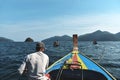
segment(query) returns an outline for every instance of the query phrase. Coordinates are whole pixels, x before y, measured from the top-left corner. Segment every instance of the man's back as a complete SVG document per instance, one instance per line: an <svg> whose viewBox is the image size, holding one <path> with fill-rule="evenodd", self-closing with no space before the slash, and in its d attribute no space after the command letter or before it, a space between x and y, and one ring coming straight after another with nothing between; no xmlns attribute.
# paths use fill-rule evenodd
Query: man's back
<svg viewBox="0 0 120 80"><path fill-rule="evenodd" d="M28 77L32 79L32 78L35 79L39 79L43 77L45 72L45 70L48 66L49 62L49 59L47 55L40 51L38 52L37 52L27 55L26 60L25 58L25 62L22 63L25 63L26 66L22 65L24 66L21 65L20 69L19 67L19 71L24 68L22 67L25 67L26 68Z"/></svg>
<svg viewBox="0 0 120 80"><path fill-rule="evenodd" d="M27 66L26 66L28 70L28 75L29 73L30 77L32 76L33 77L37 76L38 77L39 76L40 77L44 75L45 71L45 70L48 65L49 60L47 55L42 52L35 52L37 53L33 53L27 56Z"/></svg>
<svg viewBox="0 0 120 80"><path fill-rule="evenodd" d="M47 66L48 68L49 61L49 57L45 54L42 52L45 50L45 46L43 42L38 42L36 45L36 51L38 52L32 53L28 55L27 56L23 62L23 63L18 70L21 75L25 72L26 72L28 76L28 80L39 80L37 79L42 80L46 80L45 76L44 76Z"/></svg>

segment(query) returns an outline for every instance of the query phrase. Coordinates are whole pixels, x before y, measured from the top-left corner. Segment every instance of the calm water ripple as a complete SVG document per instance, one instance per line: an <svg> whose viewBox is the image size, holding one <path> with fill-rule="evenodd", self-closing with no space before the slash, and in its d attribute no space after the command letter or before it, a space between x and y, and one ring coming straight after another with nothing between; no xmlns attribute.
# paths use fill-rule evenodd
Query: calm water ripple
<svg viewBox="0 0 120 80"><path fill-rule="evenodd" d="M0 46L0 80L18 80L18 78L21 80L25 80L25 78L26 77L20 79L20 76L19 76L17 72L16 72L18 68L22 62L24 58L26 55L35 51L35 44L37 43L30 43L18 42L2 43L1 41ZM98 42L98 44L97 45L93 45L91 41L90 43L89 41L87 42L79 42L79 50L89 57L97 62L106 69L114 76L119 80L120 80L120 73L119 75L120 69L120 42L111 42L113 41L107 42ZM61 58L65 55L72 51L72 42L68 41L61 41L59 47L53 47L53 42L49 42L45 43L46 45L46 49L45 53L50 57L50 64L51 64L55 61Z"/></svg>

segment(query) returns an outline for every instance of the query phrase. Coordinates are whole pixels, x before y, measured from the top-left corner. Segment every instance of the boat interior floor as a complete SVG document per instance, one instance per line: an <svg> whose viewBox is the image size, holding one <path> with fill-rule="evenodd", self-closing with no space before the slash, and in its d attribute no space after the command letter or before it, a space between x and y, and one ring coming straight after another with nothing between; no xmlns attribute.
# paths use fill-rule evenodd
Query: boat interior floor
<svg viewBox="0 0 120 80"><path fill-rule="evenodd" d="M80 69L61 69L63 70L59 69L55 69L57 70L54 70L49 73L51 78L51 80L107 80L107 79L102 73L94 71L94 70ZM55 79L59 76L60 79Z"/></svg>

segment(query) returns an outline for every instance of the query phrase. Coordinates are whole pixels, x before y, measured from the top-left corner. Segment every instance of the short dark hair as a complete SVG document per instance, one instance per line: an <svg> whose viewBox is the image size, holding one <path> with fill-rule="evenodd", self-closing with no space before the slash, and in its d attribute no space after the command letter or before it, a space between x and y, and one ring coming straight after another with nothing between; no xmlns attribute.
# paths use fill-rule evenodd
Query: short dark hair
<svg viewBox="0 0 120 80"><path fill-rule="evenodd" d="M36 46L36 50L39 51L39 50L44 48L45 50L45 44L42 42L37 42Z"/></svg>

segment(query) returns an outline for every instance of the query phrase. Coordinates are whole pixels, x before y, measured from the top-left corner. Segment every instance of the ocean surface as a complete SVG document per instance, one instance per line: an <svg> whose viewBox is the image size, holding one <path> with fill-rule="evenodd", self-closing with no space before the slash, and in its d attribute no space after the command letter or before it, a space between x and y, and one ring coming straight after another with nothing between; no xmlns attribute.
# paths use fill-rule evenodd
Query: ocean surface
<svg viewBox="0 0 120 80"><path fill-rule="evenodd" d="M18 72L17 74L17 70L27 54L29 54L33 52L35 52L35 47L36 43L34 41L33 43L29 42L0 42L0 80L26 80L26 79L25 75L21 76L19 76ZM92 59L98 63L102 66L114 76L118 80L120 80L120 42L114 42L110 41L102 42L98 42L98 44L97 45L93 45L92 42L86 41L80 41L78 47L79 45L79 50L84 53L84 54ZM53 42L49 42L45 43L46 45L46 49L45 53L49 56L50 60L50 64L51 64L57 60L61 58L65 55L72 51L73 45L71 41L61 41L60 44L61 45L57 47L53 47Z"/></svg>

